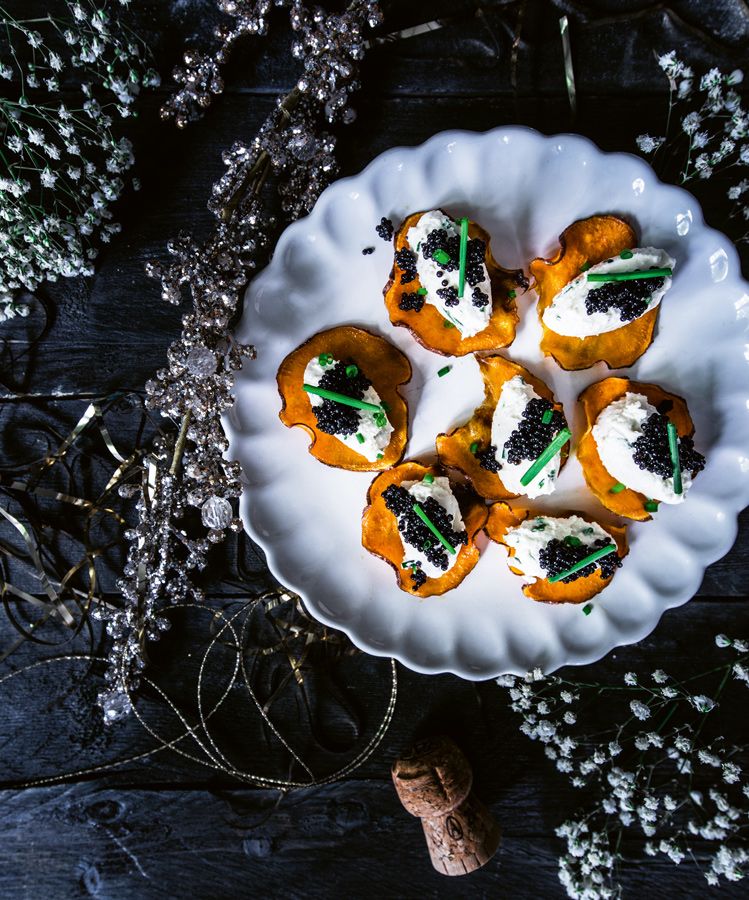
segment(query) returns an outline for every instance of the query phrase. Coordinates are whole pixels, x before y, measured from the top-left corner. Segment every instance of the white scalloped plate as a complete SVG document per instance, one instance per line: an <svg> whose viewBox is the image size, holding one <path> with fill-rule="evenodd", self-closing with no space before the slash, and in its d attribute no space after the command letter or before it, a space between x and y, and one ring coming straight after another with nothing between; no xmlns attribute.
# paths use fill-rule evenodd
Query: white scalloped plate
<svg viewBox="0 0 749 900"><path fill-rule="evenodd" d="M359 175L336 182L323 193L311 214L284 231L270 265L249 287L237 338L257 346L257 360L247 364L236 382L236 404L227 418L231 456L241 461L247 481L240 508L247 532L264 547L272 574L299 594L314 617L346 632L357 646L376 655L391 656L423 673L451 672L475 681L506 672L522 673L538 665L547 673L564 664L592 662L618 646L647 636L666 609L685 603L697 591L706 566L726 553L735 539L737 514L749 501L749 286L742 281L737 254L728 238L705 226L699 205L687 191L661 183L646 162L627 154L605 154L587 139L572 135L543 136L526 128L506 127L485 133L445 132L414 148L393 148L377 158ZM503 547L485 543L478 565L456 590L423 601L398 590L391 567L361 548L360 518L371 476L323 466L308 454L306 433L281 425L275 375L284 356L314 333L346 322L365 327L391 339L410 358L415 373L405 392L410 408L409 458L432 452L436 434L464 421L484 394L474 358L454 359L448 376L436 376L447 360L418 346L406 329L390 326L381 295L392 264L392 245L377 238L374 228L384 214L398 224L410 212L435 207L476 220L491 233L493 254L505 267L526 267L532 257L553 253L560 232L575 219L601 212L622 213L636 225L642 244L663 247L678 261L673 287L661 307L656 339L627 376L656 383L686 398L696 426L696 444L709 460L684 505L661 508L651 522L630 525L630 553L610 586L595 599L592 614L584 616L579 606L538 604L522 595L520 581L507 570ZM576 435L583 424L574 400L583 388L609 374L604 365L569 374L541 355L534 292L519 299L521 322L516 340L504 353L541 376L561 399ZM548 510L583 509L612 520L585 488L579 464L573 458L560 476L558 490L538 507ZM362 248L375 245L374 255L362 255Z"/></svg>

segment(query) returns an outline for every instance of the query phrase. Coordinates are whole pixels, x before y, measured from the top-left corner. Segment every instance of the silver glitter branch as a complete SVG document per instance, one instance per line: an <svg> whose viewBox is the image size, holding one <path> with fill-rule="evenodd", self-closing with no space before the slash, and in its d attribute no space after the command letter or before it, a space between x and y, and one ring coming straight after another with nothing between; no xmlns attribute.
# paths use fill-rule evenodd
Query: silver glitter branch
<svg viewBox="0 0 749 900"><path fill-rule="evenodd" d="M148 407L181 424L177 436L157 439L143 469L140 485L122 485L120 495L136 498L137 524L124 535L130 544L126 565L117 586L122 591L122 607L97 611L112 641L106 688L98 697L108 723L131 713L131 696L145 667L147 644L170 626L164 612L171 604L200 601L204 598L192 575L205 567L210 545L223 541L228 530L240 531L243 525L234 512L241 489L239 464L223 457L228 446L220 417L231 405L235 371L255 355L253 346L237 344L228 331L247 283L264 256L276 226L275 218L265 212L261 192L270 174L276 176L284 217L292 220L307 212L336 172L333 136L320 131L320 120L352 122L356 115L347 102L358 85L356 74L365 49L364 32L382 21L376 0L355 0L337 17L305 6L300 0L277 0L276 5L288 7L296 37L293 52L302 61L303 73L294 89L280 101L249 146L238 142L222 155L227 171L214 185L208 205L218 221L208 240L200 244L184 232L166 246L174 260L168 265L149 263L147 273L161 281L162 298L175 305L182 300L182 286L189 285L193 309L182 317L182 333L167 351L167 363L146 386ZM219 6L236 19L236 26L222 34L223 48L211 59L188 53L177 79L182 85L161 114L185 125L191 109L204 108L221 87L216 68L236 39L244 33L265 34L270 0L220 0Z"/></svg>

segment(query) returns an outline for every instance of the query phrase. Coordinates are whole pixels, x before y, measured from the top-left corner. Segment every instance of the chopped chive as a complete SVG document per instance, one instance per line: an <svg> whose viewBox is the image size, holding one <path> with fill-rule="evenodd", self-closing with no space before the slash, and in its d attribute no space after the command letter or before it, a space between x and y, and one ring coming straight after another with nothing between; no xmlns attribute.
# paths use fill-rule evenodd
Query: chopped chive
<svg viewBox="0 0 749 900"><path fill-rule="evenodd" d="M346 366L345 373L348 378L352 378L356 377L359 373L358 367L353 364Z"/></svg>
<svg viewBox="0 0 749 900"><path fill-rule="evenodd" d="M515 290L510 290L506 296L510 299L515 299L517 295Z"/></svg>
<svg viewBox="0 0 749 900"><path fill-rule="evenodd" d="M447 365L438 370L437 376L442 377L447 374L451 371L451 366Z"/></svg>
<svg viewBox="0 0 749 900"><path fill-rule="evenodd" d="M633 252L628 249L624 249L620 254L620 258L623 259L629 259L633 258Z"/></svg>
<svg viewBox="0 0 749 900"><path fill-rule="evenodd" d="M450 553L455 554L456 552L455 548L445 539L441 533L431 521L420 505L418 503L414 503L413 510L440 542Z"/></svg>
<svg viewBox="0 0 749 900"><path fill-rule="evenodd" d="M519 480L522 486L527 486L538 474L544 467L571 438L571 431L567 428L563 428Z"/></svg>
<svg viewBox="0 0 749 900"><path fill-rule="evenodd" d="M419 295L423 295L421 296L427 295L428 291L426 288L422 287L419 287L416 292Z"/></svg>
<svg viewBox="0 0 749 900"><path fill-rule="evenodd" d="M553 409L548 409L543 412L542 418L542 424L550 424L552 420L553 416Z"/></svg>
<svg viewBox="0 0 749 900"><path fill-rule="evenodd" d="M583 614L587 616L591 613L594 607L591 603L587 603L582 609Z"/></svg>
<svg viewBox="0 0 749 900"><path fill-rule="evenodd" d="M467 218L463 217L460 221L461 230L460 235L459 260L459 279L458 296L462 299L464 295L466 272L467 244L468 238L468 226L469 222Z"/></svg>
<svg viewBox="0 0 749 900"><path fill-rule="evenodd" d="M582 545L582 541L574 535L567 535L564 539L564 543L572 547L577 547Z"/></svg>
<svg viewBox="0 0 749 900"><path fill-rule="evenodd" d="M377 460L383 459L384 455L383 453L378 453L376 457Z"/></svg>
<svg viewBox="0 0 749 900"><path fill-rule="evenodd" d="M478 450L479 446L479 442L472 442L469 449L471 453L475 455Z"/></svg>
<svg viewBox="0 0 749 900"><path fill-rule="evenodd" d="M538 518L535 523L532 529L534 531L540 531L545 530L547 523L542 519Z"/></svg>
<svg viewBox="0 0 749 900"><path fill-rule="evenodd" d="M609 544L596 550L578 562L568 569L558 574L548 578L549 583L554 583L580 571L592 563L597 561L603 557L617 551L616 544Z"/></svg>
<svg viewBox="0 0 749 900"><path fill-rule="evenodd" d="M454 328L455 326L453 323L446 319L443 322L443 327L446 328Z"/></svg>
<svg viewBox="0 0 749 900"><path fill-rule="evenodd" d="M597 273L589 274L587 277L588 282L614 282L647 279L659 277L667 277L672 275L672 268L651 268L653 269L628 272L619 272Z"/></svg>
<svg viewBox="0 0 749 900"><path fill-rule="evenodd" d="M386 427L387 423L387 418L383 412L375 412L374 415L374 422L378 428L382 428Z"/></svg>
<svg viewBox="0 0 749 900"><path fill-rule="evenodd" d="M402 569L403 568L415 568L417 564L416 565L416 561L410 560L404 560L401 564Z"/></svg>
<svg viewBox="0 0 749 900"><path fill-rule="evenodd" d="M626 487L622 482L617 482L610 488L609 492L615 494L619 493L626 489Z"/></svg>
<svg viewBox="0 0 749 900"><path fill-rule="evenodd" d="M365 443L365 438L363 434L356 432L356 437L357 441L361 444Z"/></svg>
<svg viewBox="0 0 749 900"><path fill-rule="evenodd" d="M433 545L431 539L426 539L423 543L421 547L422 552L425 552L429 550Z"/></svg>
<svg viewBox="0 0 749 900"><path fill-rule="evenodd" d="M323 367L331 364L333 360L332 354L327 353L323 353L318 356L318 363Z"/></svg>
<svg viewBox="0 0 749 900"><path fill-rule="evenodd" d="M581 265L580 269L580 273L588 271L591 267L592 264L588 261L586 259L586 262Z"/></svg>
<svg viewBox="0 0 749 900"><path fill-rule="evenodd" d="M588 535L592 534L594 530L592 527L587 527L583 529L582 528L582 533Z"/></svg>
<svg viewBox="0 0 749 900"><path fill-rule="evenodd" d="M450 261L450 257L448 253L442 249L437 249L434 253L432 257L433 260L442 265L446 264Z"/></svg>
<svg viewBox="0 0 749 900"><path fill-rule="evenodd" d="M681 494L683 490L681 469L679 457L679 444L678 433L675 425L670 420L667 424L669 448L673 470L674 494Z"/></svg>
<svg viewBox="0 0 749 900"><path fill-rule="evenodd" d="M434 478L433 474L429 473L426 473L428 474L425 474L422 480L424 484L431 484L434 482Z"/></svg>
<svg viewBox="0 0 749 900"><path fill-rule="evenodd" d="M644 509L649 512L656 512L659 506L658 501L653 500L648 498L644 504Z"/></svg>
<svg viewBox="0 0 749 900"><path fill-rule="evenodd" d="M384 403L381 407L372 403L354 398L335 392L308 384L302 385L304 391L339 403L345 405L360 409L376 412L386 407Z"/></svg>

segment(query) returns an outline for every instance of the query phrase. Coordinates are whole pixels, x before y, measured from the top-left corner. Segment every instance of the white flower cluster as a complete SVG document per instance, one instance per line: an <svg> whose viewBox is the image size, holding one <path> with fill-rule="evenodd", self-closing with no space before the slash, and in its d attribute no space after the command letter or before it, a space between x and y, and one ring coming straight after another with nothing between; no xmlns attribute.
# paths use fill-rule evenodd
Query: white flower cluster
<svg viewBox="0 0 749 900"><path fill-rule="evenodd" d="M636 137L637 148L644 154L654 154L666 144L675 145L680 139L686 142L685 158L678 175L683 184L695 178L708 179L719 169L730 167L749 167L749 113L743 108L740 95L734 88L743 81L743 72L738 69L726 74L715 67L700 77L695 88L695 77L691 68L677 58L675 50L659 57L659 65L668 78L670 87L668 116L665 134L660 136L645 134ZM728 188L728 198L733 201L740 201L749 188L749 180L742 179ZM749 222L749 204L740 206L733 212ZM681 126L675 134L669 133L676 122ZM749 240L749 231L740 240Z"/></svg>
<svg viewBox="0 0 749 900"><path fill-rule="evenodd" d="M115 133L114 118L135 115L132 106L142 87L158 83L158 76L150 69L144 45L107 11L111 0L66 0L71 21L49 20L18 21L2 9L0 18L7 34L9 59L0 60L0 78L10 81L18 94L14 101L9 87L0 101L0 113L5 123L0 141L0 293L11 293L23 288L32 291L43 281L92 274L97 242L110 240L121 228L112 219L111 204L119 198L125 186L123 176L134 163L131 142ZM62 80L74 78L80 86L79 100L56 100Z"/></svg>
<svg viewBox="0 0 749 900"><path fill-rule="evenodd" d="M741 783L749 746L736 747L722 737L706 738L706 725L714 719L723 692L738 681L749 687L749 642L718 635L714 642L719 649L733 651L729 661L680 683L659 667L645 679L632 672L625 673L620 684L582 684L534 671L523 678L503 675L496 683L508 689L511 708L522 717L520 731L544 745L545 754L576 788L586 787L593 798L579 816L563 823L556 832L568 845L559 862L559 876L570 898L606 898L619 896L621 887L617 880L617 850L626 831L628 839L641 835L646 855L663 855L677 865L687 858L696 858L689 841L711 841L719 843L703 874L711 885L723 877L734 882L749 872L749 851L744 840L749 823L749 783ZM586 723L595 727L591 735L582 731ZM602 727L601 717L615 724Z"/></svg>

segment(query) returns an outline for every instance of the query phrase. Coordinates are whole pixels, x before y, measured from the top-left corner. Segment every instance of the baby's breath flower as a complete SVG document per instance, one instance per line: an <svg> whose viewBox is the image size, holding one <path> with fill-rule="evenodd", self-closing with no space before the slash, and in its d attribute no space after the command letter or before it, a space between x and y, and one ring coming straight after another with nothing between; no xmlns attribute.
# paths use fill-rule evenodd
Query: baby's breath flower
<svg viewBox="0 0 749 900"><path fill-rule="evenodd" d="M656 669L652 674L652 680L658 684L664 684L668 679L668 675L661 669Z"/></svg>
<svg viewBox="0 0 749 900"><path fill-rule="evenodd" d="M627 672L624 676L624 682L626 685L633 686L637 684L637 675L633 672Z"/></svg>
<svg viewBox="0 0 749 900"><path fill-rule="evenodd" d="M698 112L690 112L682 120L682 128L685 133L689 135L693 135L699 127L702 121L702 120Z"/></svg>
<svg viewBox="0 0 749 900"><path fill-rule="evenodd" d="M633 714L639 719L643 721L651 717L651 710L647 705L638 700L634 700L630 702L630 708Z"/></svg>
<svg viewBox="0 0 749 900"><path fill-rule="evenodd" d="M705 713L709 713L716 706L715 701L705 695L697 695L689 698L689 702L700 712Z"/></svg>

